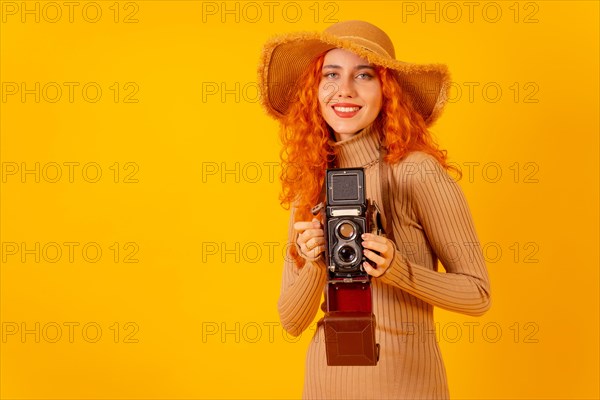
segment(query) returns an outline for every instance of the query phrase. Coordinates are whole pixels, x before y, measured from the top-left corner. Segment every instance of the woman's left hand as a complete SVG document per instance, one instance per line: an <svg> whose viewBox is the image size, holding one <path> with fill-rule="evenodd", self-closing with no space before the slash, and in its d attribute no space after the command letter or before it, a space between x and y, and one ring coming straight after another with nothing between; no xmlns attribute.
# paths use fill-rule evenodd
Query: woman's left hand
<svg viewBox="0 0 600 400"><path fill-rule="evenodd" d="M362 234L363 243L362 244L364 248L364 255L375 264L375 268L368 262L364 262L363 265L366 272L373 277L379 277L383 275L389 267L393 259L395 250L394 245L390 240L382 236L369 233Z"/></svg>

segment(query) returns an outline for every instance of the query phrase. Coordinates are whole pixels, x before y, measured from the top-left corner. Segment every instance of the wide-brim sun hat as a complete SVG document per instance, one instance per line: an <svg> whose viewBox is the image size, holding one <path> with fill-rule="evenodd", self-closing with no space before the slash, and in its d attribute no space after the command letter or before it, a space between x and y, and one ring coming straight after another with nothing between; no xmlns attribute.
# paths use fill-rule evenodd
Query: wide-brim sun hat
<svg viewBox="0 0 600 400"><path fill-rule="evenodd" d="M292 102L297 81L314 58L334 48L340 48L352 52L376 65L388 68L396 72L399 84L417 112L421 115L428 127L440 116L447 101L450 84L450 76L447 66L443 64L418 64L397 60L393 43L384 31L372 24L364 21L352 20L340 22L330 26L322 32L301 32L284 34L272 38L264 45L259 63L258 76L262 104L269 115L277 120L281 120L287 112Z"/></svg>

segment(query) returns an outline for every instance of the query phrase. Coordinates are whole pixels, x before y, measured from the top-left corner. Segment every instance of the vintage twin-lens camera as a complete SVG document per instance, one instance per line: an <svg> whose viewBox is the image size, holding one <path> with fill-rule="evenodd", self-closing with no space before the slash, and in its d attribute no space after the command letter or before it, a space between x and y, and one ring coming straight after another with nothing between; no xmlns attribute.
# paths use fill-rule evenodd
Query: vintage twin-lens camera
<svg viewBox="0 0 600 400"><path fill-rule="evenodd" d="M364 254L361 235L381 225L376 211L376 206L366 199L365 176L362 168L351 168L349 169L331 169L326 171L326 197L324 225L327 245L325 256L329 274L326 291L326 310L324 322L327 362L329 366L354 365L373 366L378 364L379 348L375 338L375 317L372 311L372 296L369 276L363 268L363 262L367 260Z"/></svg>
<svg viewBox="0 0 600 400"><path fill-rule="evenodd" d="M326 262L329 269L330 278L368 278L364 270L362 264L366 259L363 254L361 235L370 231L370 211L366 197L364 171L356 168L349 169L331 169L326 171L326 203L324 228L327 242L326 257Z"/></svg>

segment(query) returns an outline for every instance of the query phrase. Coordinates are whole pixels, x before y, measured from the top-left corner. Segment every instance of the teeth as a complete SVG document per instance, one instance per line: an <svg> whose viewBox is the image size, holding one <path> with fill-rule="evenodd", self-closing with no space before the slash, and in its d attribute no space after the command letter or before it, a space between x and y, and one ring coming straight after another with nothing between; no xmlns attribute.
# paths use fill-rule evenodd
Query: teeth
<svg viewBox="0 0 600 400"><path fill-rule="evenodd" d="M359 107L335 107L334 106L335 110L342 112L354 112L359 110L361 108Z"/></svg>

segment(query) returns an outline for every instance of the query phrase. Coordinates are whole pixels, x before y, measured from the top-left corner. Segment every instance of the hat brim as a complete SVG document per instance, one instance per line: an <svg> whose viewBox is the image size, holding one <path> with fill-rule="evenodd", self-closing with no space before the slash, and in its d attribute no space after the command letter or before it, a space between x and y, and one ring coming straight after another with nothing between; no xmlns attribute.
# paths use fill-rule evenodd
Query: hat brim
<svg viewBox="0 0 600 400"><path fill-rule="evenodd" d="M316 56L335 48L341 48L352 52L374 64L394 70L397 74L399 83L412 102L414 108L423 118L428 127L438 119L447 101L450 84L450 76L447 66L443 64L413 64L383 56L356 42L339 38L326 33L317 33L302 32L281 35L271 39L264 45L258 70L258 77L262 103L268 114L277 120L281 120L287 112L292 101L297 80Z"/></svg>

